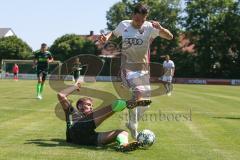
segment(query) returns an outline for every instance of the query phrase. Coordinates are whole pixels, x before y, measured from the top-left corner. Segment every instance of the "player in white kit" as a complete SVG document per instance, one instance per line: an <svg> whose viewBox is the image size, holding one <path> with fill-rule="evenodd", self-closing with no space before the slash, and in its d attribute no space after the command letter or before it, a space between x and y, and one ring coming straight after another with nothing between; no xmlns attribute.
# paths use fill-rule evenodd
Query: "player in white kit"
<svg viewBox="0 0 240 160"><path fill-rule="evenodd" d="M171 56L167 55L165 56L165 60L163 64L164 74L162 78L162 80L164 84L166 90L166 94L169 96L171 96L172 84L171 85L172 81L172 80L175 70L175 66L173 61L169 59L171 58L169 57Z"/></svg>
<svg viewBox="0 0 240 160"><path fill-rule="evenodd" d="M170 31L162 27L159 22L155 21L146 21L147 16L149 12L147 6L140 3L135 6L132 17L132 20L125 20L119 23L116 29L106 35L101 35L98 40L103 43L106 42L113 34L117 37L122 37L122 43L121 66L121 76L123 84L129 88L132 92L132 99L136 100L145 99L150 99L151 90L150 85L150 67L149 69L150 53L149 48L152 41L158 36L170 40L174 37L170 32ZM136 139L137 135L138 121L145 111L150 106L138 106L137 108L129 110L129 121L127 124L127 126L131 132L132 138Z"/></svg>

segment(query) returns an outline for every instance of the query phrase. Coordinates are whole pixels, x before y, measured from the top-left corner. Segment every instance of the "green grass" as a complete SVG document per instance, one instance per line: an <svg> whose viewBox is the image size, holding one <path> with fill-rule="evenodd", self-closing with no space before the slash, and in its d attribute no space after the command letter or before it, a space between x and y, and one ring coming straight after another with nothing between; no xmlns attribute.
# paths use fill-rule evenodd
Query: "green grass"
<svg viewBox="0 0 240 160"><path fill-rule="evenodd" d="M156 96L152 98L153 102L150 109L148 110L140 123L140 130L146 128L152 130L156 135L156 142L152 147L147 150L139 150L129 153L121 153L117 152L110 146L100 148L72 145L65 143L65 122L59 119L55 113L55 107L57 103L56 93L47 82L44 92L44 99L40 101L35 99L35 87L36 81L20 81L16 82L9 80L0 80L0 159L3 160L54 160L63 160L68 159L75 160L87 160L91 159L102 160L102 159L129 160L153 159L160 160L239 160L240 154L240 87L234 86L194 85L174 85L174 91L171 97L165 96ZM127 110L122 113L118 113L107 120L96 130L101 131L105 131L119 128L126 129L124 125L126 121ZM107 92L117 96L111 83L98 82L83 84L83 87L87 87ZM104 101L95 98L96 102L95 107ZM91 94L95 92L90 93L86 89L83 94ZM75 95L70 98L76 100L78 96ZM105 96L101 95L106 100L110 94ZM159 85L153 83L153 87Z"/></svg>

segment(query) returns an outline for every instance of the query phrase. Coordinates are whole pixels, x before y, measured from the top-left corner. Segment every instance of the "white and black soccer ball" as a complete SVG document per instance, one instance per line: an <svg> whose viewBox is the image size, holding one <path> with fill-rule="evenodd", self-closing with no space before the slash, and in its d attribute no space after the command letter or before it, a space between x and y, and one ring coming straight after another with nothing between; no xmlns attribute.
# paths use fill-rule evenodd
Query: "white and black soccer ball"
<svg viewBox="0 0 240 160"><path fill-rule="evenodd" d="M146 129L142 130L142 131L138 133L137 140L140 144L141 143L143 148L147 148L153 145L155 141L155 134L151 131L147 129Z"/></svg>

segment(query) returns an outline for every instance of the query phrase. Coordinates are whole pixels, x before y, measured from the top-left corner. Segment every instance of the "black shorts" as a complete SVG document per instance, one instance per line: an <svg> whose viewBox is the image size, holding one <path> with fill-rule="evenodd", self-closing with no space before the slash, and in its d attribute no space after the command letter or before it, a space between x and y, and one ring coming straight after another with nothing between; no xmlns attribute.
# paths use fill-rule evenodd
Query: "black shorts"
<svg viewBox="0 0 240 160"><path fill-rule="evenodd" d="M46 69L37 69L37 76L39 79L40 75L44 81L45 80L48 73L48 70Z"/></svg>
<svg viewBox="0 0 240 160"><path fill-rule="evenodd" d="M75 71L73 74L75 80L77 80L80 76L80 72L79 71Z"/></svg>
<svg viewBox="0 0 240 160"><path fill-rule="evenodd" d="M98 137L99 133L95 131L96 128L94 120L92 118L88 118L75 123L72 127L68 129L70 140L71 138L71 142L76 144L83 145L98 145Z"/></svg>

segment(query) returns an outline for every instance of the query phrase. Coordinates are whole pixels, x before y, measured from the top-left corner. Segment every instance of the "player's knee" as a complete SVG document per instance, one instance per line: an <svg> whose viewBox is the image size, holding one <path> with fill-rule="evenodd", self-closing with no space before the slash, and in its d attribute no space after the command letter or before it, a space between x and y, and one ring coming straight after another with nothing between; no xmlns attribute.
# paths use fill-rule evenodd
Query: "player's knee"
<svg viewBox="0 0 240 160"><path fill-rule="evenodd" d="M117 135L122 134L128 136L128 132L124 130L120 129L119 129L115 131L117 132L116 133Z"/></svg>
<svg viewBox="0 0 240 160"><path fill-rule="evenodd" d="M39 78L38 81L38 83L42 83L42 78Z"/></svg>
<svg viewBox="0 0 240 160"><path fill-rule="evenodd" d="M128 136L128 132L124 130L123 131L122 129L121 134Z"/></svg>
<svg viewBox="0 0 240 160"><path fill-rule="evenodd" d="M128 132L127 132L123 130L120 131L119 129L120 133L119 133L116 138L116 142L120 145L124 145L128 144Z"/></svg>

